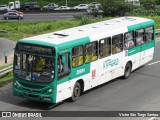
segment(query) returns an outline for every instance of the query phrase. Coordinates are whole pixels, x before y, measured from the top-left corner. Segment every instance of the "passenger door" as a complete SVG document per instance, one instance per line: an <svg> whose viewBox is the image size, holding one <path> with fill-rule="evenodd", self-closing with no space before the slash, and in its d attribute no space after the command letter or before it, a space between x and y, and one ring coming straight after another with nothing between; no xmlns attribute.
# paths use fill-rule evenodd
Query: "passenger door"
<svg viewBox="0 0 160 120"><path fill-rule="evenodd" d="M111 75L111 79L113 79L119 76L120 74L120 72L119 72L121 68L122 63L122 59L123 45L123 34L120 34L112 36L112 56L109 58L108 59L105 63L105 68L108 68L109 70L109 74Z"/></svg>
<svg viewBox="0 0 160 120"><path fill-rule="evenodd" d="M143 63L142 62L144 58L144 54L145 54L143 50L145 44L144 35L144 30L142 27L141 29L137 29L135 32L135 35L136 39L135 37L136 51L136 63L137 61L139 65L137 67L141 66Z"/></svg>
<svg viewBox="0 0 160 120"><path fill-rule="evenodd" d="M71 79L70 72L71 74L70 58L70 53L63 53L65 54L60 54L58 57L57 68L58 76L57 80L58 78L57 83L57 101L60 101L69 97L70 97L72 92L71 91L70 84L69 80Z"/></svg>
<svg viewBox="0 0 160 120"><path fill-rule="evenodd" d="M145 28L144 37L144 42L145 42L141 47L141 58L140 65L143 65L149 61L152 60L154 52L154 40L153 42L154 38L154 34L153 29L155 27L152 26L147 27Z"/></svg>
<svg viewBox="0 0 160 120"><path fill-rule="evenodd" d="M107 67L105 67L105 64L106 62L109 58L111 54L111 37L106 38L102 39L99 41L99 58L100 56L99 61L98 67L99 66L98 74L99 78L98 81L98 85L102 84L110 80L111 78L111 76L108 71L109 71Z"/></svg>

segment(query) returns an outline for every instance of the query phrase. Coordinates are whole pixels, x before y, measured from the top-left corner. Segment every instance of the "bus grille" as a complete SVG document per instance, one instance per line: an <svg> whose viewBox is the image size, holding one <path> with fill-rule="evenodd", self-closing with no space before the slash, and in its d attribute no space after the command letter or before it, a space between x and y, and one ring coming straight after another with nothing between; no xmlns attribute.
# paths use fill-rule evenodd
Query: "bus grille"
<svg viewBox="0 0 160 120"><path fill-rule="evenodd" d="M24 97L37 98L40 96L36 95L24 93L24 95L23 93Z"/></svg>
<svg viewBox="0 0 160 120"><path fill-rule="evenodd" d="M40 93L42 91L40 90L33 90L25 88L22 88L24 91L36 93Z"/></svg>
<svg viewBox="0 0 160 120"><path fill-rule="evenodd" d="M22 82L18 82L23 86L28 88L37 89L42 89L46 86L37 85L29 84Z"/></svg>

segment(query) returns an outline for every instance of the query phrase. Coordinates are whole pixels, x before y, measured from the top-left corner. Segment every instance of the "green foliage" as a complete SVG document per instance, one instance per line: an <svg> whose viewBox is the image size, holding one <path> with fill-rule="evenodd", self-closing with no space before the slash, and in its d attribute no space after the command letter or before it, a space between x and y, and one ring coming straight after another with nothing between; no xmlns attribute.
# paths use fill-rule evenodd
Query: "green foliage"
<svg viewBox="0 0 160 120"><path fill-rule="evenodd" d="M64 21L48 22L29 22L31 23L23 22L0 22L0 28L3 30L5 30L9 32L9 35L5 34L0 34L0 37L4 37L10 39L14 41L18 41L16 40L21 39L27 37L36 35L50 32L51 31L53 32L58 30L65 29L70 27L74 27L79 25L79 22L74 20L71 21L67 20L62 20Z"/></svg>
<svg viewBox="0 0 160 120"><path fill-rule="evenodd" d="M15 41L19 41L17 40L22 39L24 38L41 34L43 34L60 30L69 28L78 26L83 25L100 21L104 20L111 19L111 17L103 18L96 18L84 16L75 16L75 20L66 20L50 22L15 22L8 22L6 21L0 22L0 28L9 32L10 33L9 35L5 34L0 34L0 37L2 37ZM130 15L135 16L140 16L144 17L144 15L148 16L148 12L144 12L143 8L141 9L138 10L140 11L135 11L129 14L126 15ZM153 16L151 17L150 18L155 20L157 24L157 28L160 28L160 16L149 15L149 16ZM160 8L157 8L157 10L160 9ZM152 10L153 14L156 14L153 12ZM158 11L157 14L159 15ZM142 14L139 14L140 13Z"/></svg>
<svg viewBox="0 0 160 120"><path fill-rule="evenodd" d="M160 5L160 0L140 0L141 5L142 4L149 3L154 3L158 5Z"/></svg>
<svg viewBox="0 0 160 120"><path fill-rule="evenodd" d="M155 9L147 9L143 6L142 6L138 8L133 10L132 12L126 14L126 15L135 16L156 16L160 15L160 7L156 7Z"/></svg>
<svg viewBox="0 0 160 120"><path fill-rule="evenodd" d="M136 8L137 7L130 3L125 3L124 0L112 0L114 1L108 0L100 0L100 2L101 2L103 6L104 14L106 16L123 16L127 13L131 12L132 10Z"/></svg>
<svg viewBox="0 0 160 120"><path fill-rule="evenodd" d="M92 23L103 20L103 18L94 18L90 16L74 16L76 20L80 21L79 22L79 25L83 25L87 24Z"/></svg>
<svg viewBox="0 0 160 120"><path fill-rule="evenodd" d="M14 41L18 41L20 39L32 36L34 36L39 34L43 34L60 30L69 28L74 27L81 25L82 25L95 22L97 21L101 21L103 19L98 18L94 18L94 19L90 17L82 16L74 16L77 18L74 20L65 20L50 22L18 22L12 22L2 21L0 22L0 26L1 30L5 30L9 32L9 35L5 34L0 34L0 38L1 37L7 38Z"/></svg>

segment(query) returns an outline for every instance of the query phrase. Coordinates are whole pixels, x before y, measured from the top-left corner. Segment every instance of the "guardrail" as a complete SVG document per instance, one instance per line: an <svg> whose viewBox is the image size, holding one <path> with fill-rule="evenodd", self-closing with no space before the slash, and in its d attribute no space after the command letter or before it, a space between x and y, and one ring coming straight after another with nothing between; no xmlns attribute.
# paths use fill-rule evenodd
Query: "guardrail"
<svg viewBox="0 0 160 120"><path fill-rule="evenodd" d="M9 32L4 30L0 30L0 33L4 33L9 34Z"/></svg>
<svg viewBox="0 0 160 120"><path fill-rule="evenodd" d="M10 66L9 66L1 70L0 71L0 76L4 74L12 71L13 69L13 65L12 65Z"/></svg>

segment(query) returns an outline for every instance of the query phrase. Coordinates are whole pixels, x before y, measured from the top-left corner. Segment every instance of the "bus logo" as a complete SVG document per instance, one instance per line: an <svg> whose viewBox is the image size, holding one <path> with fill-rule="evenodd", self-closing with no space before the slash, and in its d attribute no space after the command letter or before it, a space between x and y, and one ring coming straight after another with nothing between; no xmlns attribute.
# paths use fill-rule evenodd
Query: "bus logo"
<svg viewBox="0 0 160 120"><path fill-rule="evenodd" d="M96 69L92 70L92 78L95 78L96 76Z"/></svg>
<svg viewBox="0 0 160 120"><path fill-rule="evenodd" d="M119 59L115 59L111 60L113 59L109 59L105 61L104 60L103 65L104 70L105 68L117 66L119 62Z"/></svg>
<svg viewBox="0 0 160 120"><path fill-rule="evenodd" d="M84 73L85 72L85 68L83 68L78 70L77 70L76 74L78 75Z"/></svg>

